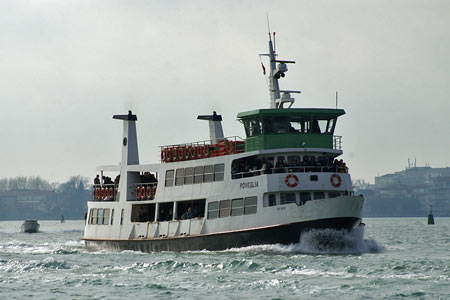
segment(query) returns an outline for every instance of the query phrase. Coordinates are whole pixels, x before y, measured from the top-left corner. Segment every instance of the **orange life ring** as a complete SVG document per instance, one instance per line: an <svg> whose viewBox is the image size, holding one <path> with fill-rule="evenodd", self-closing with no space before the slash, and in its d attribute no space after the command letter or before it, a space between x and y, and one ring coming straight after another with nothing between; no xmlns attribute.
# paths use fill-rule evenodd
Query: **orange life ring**
<svg viewBox="0 0 450 300"><path fill-rule="evenodd" d="M289 187L293 187L297 186L298 182L298 177L294 174L288 174L285 179L285 184Z"/></svg>
<svg viewBox="0 0 450 300"><path fill-rule="evenodd" d="M147 193L147 199L151 200L153 195L152 194L152 187L150 186L148 186L146 190L147 190L146 195Z"/></svg>
<svg viewBox="0 0 450 300"><path fill-rule="evenodd" d="M210 157L212 153L211 154L211 149L210 145L206 145L205 148L205 152L204 157Z"/></svg>
<svg viewBox="0 0 450 300"><path fill-rule="evenodd" d="M342 181L341 177L337 174L334 174L330 176L330 181L331 185L335 187L339 187L340 186Z"/></svg>

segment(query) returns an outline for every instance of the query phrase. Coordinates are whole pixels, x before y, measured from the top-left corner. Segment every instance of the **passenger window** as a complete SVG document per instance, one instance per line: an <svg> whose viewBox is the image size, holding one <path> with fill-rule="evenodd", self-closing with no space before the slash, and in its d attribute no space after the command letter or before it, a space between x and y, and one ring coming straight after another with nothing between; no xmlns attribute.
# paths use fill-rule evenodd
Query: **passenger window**
<svg viewBox="0 0 450 300"><path fill-rule="evenodd" d="M102 209L98 209L97 214L97 220L96 224L103 224L103 214L104 210Z"/></svg>
<svg viewBox="0 0 450 300"><path fill-rule="evenodd" d="M325 197L325 193L323 192L314 192L314 200L324 199Z"/></svg>
<svg viewBox="0 0 450 300"><path fill-rule="evenodd" d="M189 167L185 169L184 185L185 184L192 184L193 182L194 177L193 176L194 172L194 168L193 167Z"/></svg>
<svg viewBox="0 0 450 300"><path fill-rule="evenodd" d="M240 199L233 199L231 203L231 216L239 216L243 214L243 198L238 198Z"/></svg>
<svg viewBox="0 0 450 300"><path fill-rule="evenodd" d="M203 182L203 166L198 166L194 168L194 184L201 183Z"/></svg>
<svg viewBox="0 0 450 300"><path fill-rule="evenodd" d="M91 224L97 224L97 212L98 210L96 209L92 209L92 220Z"/></svg>
<svg viewBox="0 0 450 300"><path fill-rule="evenodd" d="M174 170L167 170L166 172L165 181L165 185L166 187L170 187L173 186L174 176Z"/></svg>
<svg viewBox="0 0 450 300"><path fill-rule="evenodd" d="M223 181L224 177L224 164L218 164L214 165L214 181Z"/></svg>
<svg viewBox="0 0 450 300"><path fill-rule="evenodd" d="M110 225L113 225L114 213L114 209L112 209L111 212L111 221Z"/></svg>
<svg viewBox="0 0 450 300"><path fill-rule="evenodd" d="M300 192L300 203L301 205L306 203L306 202L311 200L311 193L309 192Z"/></svg>
<svg viewBox="0 0 450 300"><path fill-rule="evenodd" d="M203 182L212 182L213 180L214 173L213 172L213 165L207 165L205 166L204 167L204 175Z"/></svg>
<svg viewBox="0 0 450 300"><path fill-rule="evenodd" d="M310 181L318 181L318 176L316 175L311 175L310 177Z"/></svg>
<svg viewBox="0 0 450 300"><path fill-rule="evenodd" d="M257 197L255 196L253 197L246 197L244 201L244 215L256 214L257 210Z"/></svg>
<svg viewBox="0 0 450 300"><path fill-rule="evenodd" d="M219 206L219 217L221 218L225 217L229 217L230 213L230 200L221 200Z"/></svg>
<svg viewBox="0 0 450 300"><path fill-rule="evenodd" d="M184 184L184 177L185 175L184 168L181 168L176 170L176 177L175 184L176 186L180 186Z"/></svg>
<svg viewBox="0 0 450 300"><path fill-rule="evenodd" d="M329 198L335 198L340 196L340 193L334 192L329 192L328 195Z"/></svg>
<svg viewBox="0 0 450 300"><path fill-rule="evenodd" d="M276 194L269 194L268 197L268 204L269 208L271 206L276 206Z"/></svg>
<svg viewBox="0 0 450 300"><path fill-rule="evenodd" d="M296 201L295 193L280 193L280 204L282 205L284 204L295 203Z"/></svg>
<svg viewBox="0 0 450 300"><path fill-rule="evenodd" d="M103 223L101 224L108 225L109 221L109 217L110 209L104 209L104 214Z"/></svg>
<svg viewBox="0 0 450 300"><path fill-rule="evenodd" d="M218 203L219 202L216 201L208 203L208 219L216 219L218 216L218 211L219 213L218 207Z"/></svg>

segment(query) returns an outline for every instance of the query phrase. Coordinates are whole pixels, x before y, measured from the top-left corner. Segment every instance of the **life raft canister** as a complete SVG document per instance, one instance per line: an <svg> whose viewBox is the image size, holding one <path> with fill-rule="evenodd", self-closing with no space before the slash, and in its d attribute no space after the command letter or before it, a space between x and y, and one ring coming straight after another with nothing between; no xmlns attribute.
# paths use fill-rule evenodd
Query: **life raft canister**
<svg viewBox="0 0 450 300"><path fill-rule="evenodd" d="M294 174L288 174L285 179L285 184L289 187L293 187L297 186L298 182L298 177Z"/></svg>
<svg viewBox="0 0 450 300"><path fill-rule="evenodd" d="M337 174L334 174L330 176L330 181L332 185L332 186L337 187L339 187L340 186L342 181L341 177Z"/></svg>

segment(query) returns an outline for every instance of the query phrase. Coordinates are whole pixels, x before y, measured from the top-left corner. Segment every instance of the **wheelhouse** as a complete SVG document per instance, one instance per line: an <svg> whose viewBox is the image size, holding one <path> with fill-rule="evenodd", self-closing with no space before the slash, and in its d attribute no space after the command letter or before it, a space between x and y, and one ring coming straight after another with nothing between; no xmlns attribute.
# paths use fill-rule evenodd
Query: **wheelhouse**
<svg viewBox="0 0 450 300"><path fill-rule="evenodd" d="M341 150L341 138L333 135L338 117L345 114L344 109L322 109L318 108L302 109L292 109L261 109L239 113L237 117L240 122L244 125L246 133L245 151L264 150L282 148L321 148Z"/></svg>

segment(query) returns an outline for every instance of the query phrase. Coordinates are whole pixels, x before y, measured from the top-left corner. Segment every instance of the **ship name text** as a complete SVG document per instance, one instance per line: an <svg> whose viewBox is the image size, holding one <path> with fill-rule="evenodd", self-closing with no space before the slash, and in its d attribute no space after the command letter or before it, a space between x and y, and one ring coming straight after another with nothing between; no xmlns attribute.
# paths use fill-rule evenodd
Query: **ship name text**
<svg viewBox="0 0 450 300"><path fill-rule="evenodd" d="M259 184L258 181L253 181L255 182L246 182L240 183L240 189L243 189L254 188L258 187Z"/></svg>

